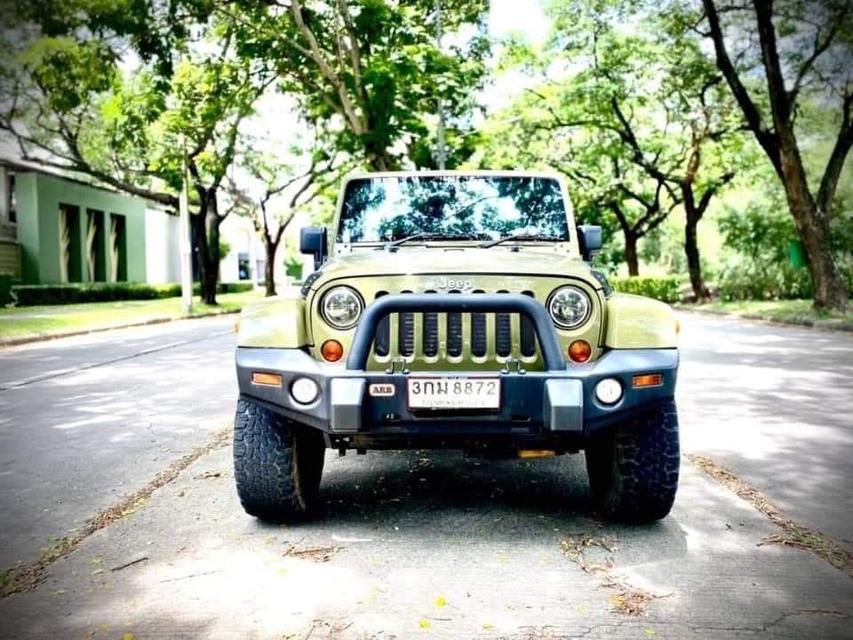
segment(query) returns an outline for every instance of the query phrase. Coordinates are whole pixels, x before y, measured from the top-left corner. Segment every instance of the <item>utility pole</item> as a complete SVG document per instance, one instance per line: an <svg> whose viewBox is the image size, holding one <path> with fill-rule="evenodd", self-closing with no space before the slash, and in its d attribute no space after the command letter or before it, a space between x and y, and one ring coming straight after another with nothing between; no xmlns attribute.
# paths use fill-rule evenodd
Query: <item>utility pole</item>
<svg viewBox="0 0 853 640"><path fill-rule="evenodd" d="M192 251L190 229L189 197L188 190L188 167L185 140L182 135L181 143L182 163L182 181L179 201L180 262L182 305L183 314L189 314L192 309L193 299L192 284Z"/></svg>
<svg viewBox="0 0 853 640"><path fill-rule="evenodd" d="M446 170L446 165L447 155L445 137L445 117L442 97L439 96L437 101L438 121L436 135L437 140L436 143L437 146L435 156L437 164L439 170ZM437 47L441 53L442 48L442 39L443 33L442 29L441 0L436 0L436 33Z"/></svg>

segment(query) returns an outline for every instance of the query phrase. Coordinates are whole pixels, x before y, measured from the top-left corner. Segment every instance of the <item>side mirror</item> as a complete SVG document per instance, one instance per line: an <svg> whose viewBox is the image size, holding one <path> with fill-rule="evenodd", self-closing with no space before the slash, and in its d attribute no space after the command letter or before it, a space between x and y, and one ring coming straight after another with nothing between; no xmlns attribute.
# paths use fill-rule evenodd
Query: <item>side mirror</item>
<svg viewBox="0 0 853 640"><path fill-rule="evenodd" d="M300 230L300 251L304 254L312 254L314 257L314 269L317 269L324 261L328 253L328 248L327 229L324 227L307 227Z"/></svg>
<svg viewBox="0 0 853 640"><path fill-rule="evenodd" d="M592 257L601 249L603 244L602 239L602 230L601 226L595 225L579 225L577 229L580 246L581 255L585 261L591 261Z"/></svg>

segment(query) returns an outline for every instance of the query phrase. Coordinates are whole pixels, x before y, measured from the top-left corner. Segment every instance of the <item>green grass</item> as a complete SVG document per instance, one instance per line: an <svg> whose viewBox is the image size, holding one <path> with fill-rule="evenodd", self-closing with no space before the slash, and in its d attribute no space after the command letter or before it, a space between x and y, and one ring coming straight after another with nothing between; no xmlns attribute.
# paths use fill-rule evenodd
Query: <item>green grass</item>
<svg viewBox="0 0 853 640"><path fill-rule="evenodd" d="M723 302L717 301L702 305L691 305L692 308L723 312L735 315L757 317L777 321L803 324L816 322L827 325L840 324L853 324L853 311L848 311L844 313L823 311L819 312L814 309L811 300L779 300L777 301L743 301Z"/></svg>
<svg viewBox="0 0 853 640"><path fill-rule="evenodd" d="M263 298L263 290L217 295L218 306L211 306L200 303L198 298L194 299L192 312L186 317L182 312L180 298L75 304L69 305L0 308L0 344L6 341L61 335L74 332L94 330L164 319L174 319L240 310L246 303Z"/></svg>

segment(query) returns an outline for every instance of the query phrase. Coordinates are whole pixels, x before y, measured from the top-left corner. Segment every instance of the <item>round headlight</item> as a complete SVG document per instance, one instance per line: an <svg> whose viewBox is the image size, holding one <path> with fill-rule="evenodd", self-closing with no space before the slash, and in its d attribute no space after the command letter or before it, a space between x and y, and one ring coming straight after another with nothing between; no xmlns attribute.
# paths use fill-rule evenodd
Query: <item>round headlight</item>
<svg viewBox="0 0 853 640"><path fill-rule="evenodd" d="M582 324L589 317L591 306L589 297L581 290L572 286L565 286L553 291L548 304L548 310L554 321L558 326L568 329L574 328Z"/></svg>
<svg viewBox="0 0 853 640"><path fill-rule="evenodd" d="M325 294L322 303L322 315L326 322L337 329L348 329L355 325L361 315L363 308L362 300L354 290L343 286L333 288Z"/></svg>

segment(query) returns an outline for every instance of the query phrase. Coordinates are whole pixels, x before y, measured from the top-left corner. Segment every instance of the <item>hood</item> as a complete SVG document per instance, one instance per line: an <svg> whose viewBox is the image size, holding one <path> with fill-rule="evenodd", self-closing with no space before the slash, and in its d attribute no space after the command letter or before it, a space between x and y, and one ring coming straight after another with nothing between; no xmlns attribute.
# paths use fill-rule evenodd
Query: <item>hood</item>
<svg viewBox="0 0 853 640"><path fill-rule="evenodd" d="M437 247L413 248L391 252L384 249L362 250L356 253L336 256L324 264L319 281L352 276L398 276L432 274L453 274L552 275L574 276L588 281L594 285L598 284L587 263L576 257L550 249L524 247L517 251L502 247L485 248L473 247Z"/></svg>

